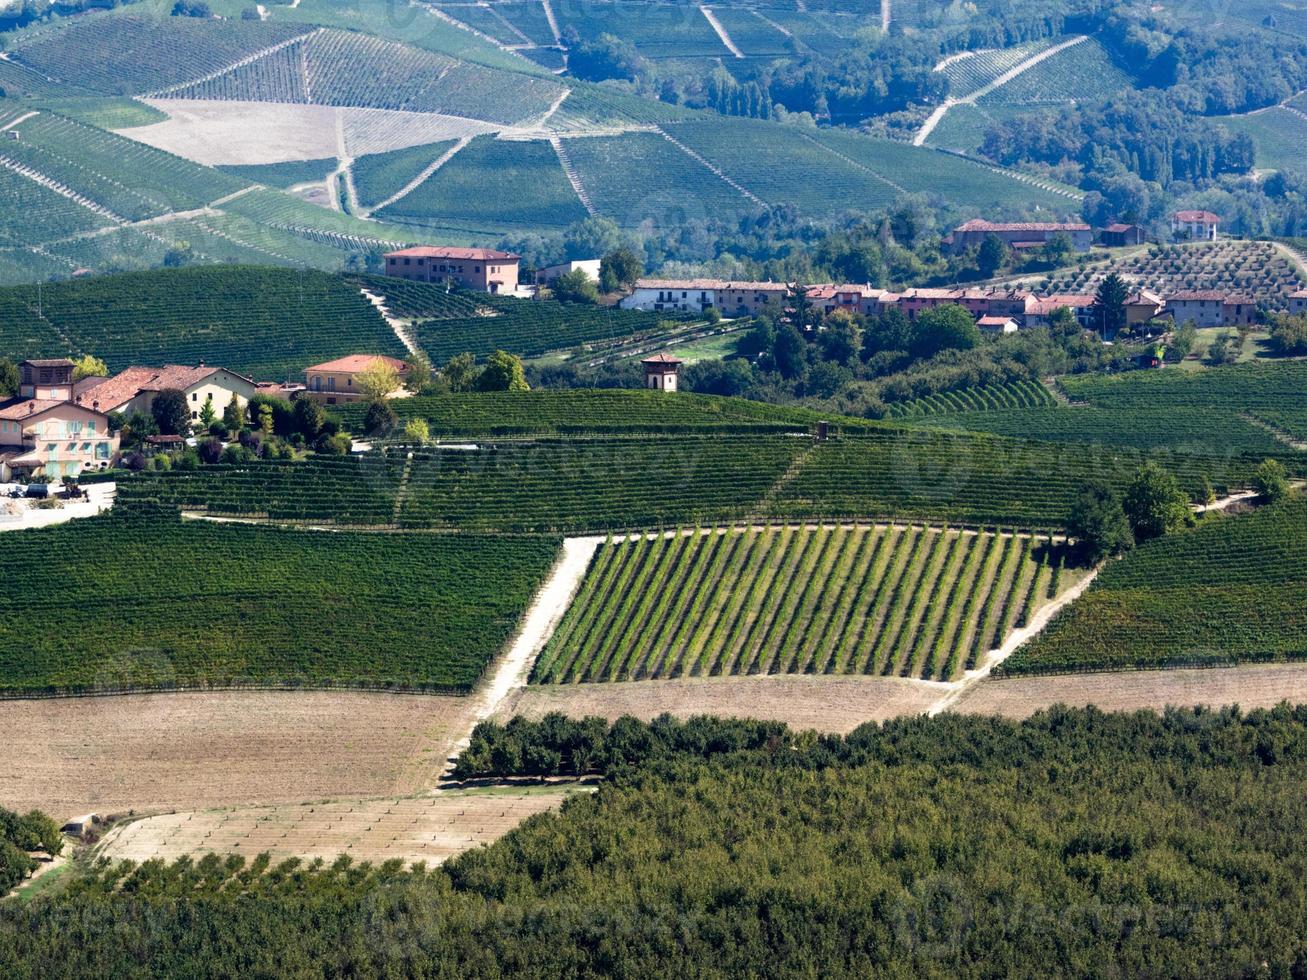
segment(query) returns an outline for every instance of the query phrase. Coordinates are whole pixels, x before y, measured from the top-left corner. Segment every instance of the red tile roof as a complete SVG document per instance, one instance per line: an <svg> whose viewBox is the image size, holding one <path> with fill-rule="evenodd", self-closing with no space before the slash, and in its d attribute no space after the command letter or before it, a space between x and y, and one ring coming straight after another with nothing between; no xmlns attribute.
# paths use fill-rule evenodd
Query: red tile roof
<svg viewBox="0 0 1307 980"><path fill-rule="evenodd" d="M1172 293L1165 298L1167 302L1217 301L1226 304L1236 304L1253 305L1256 301L1250 297L1225 293L1217 290L1192 290Z"/></svg>
<svg viewBox="0 0 1307 980"><path fill-rule="evenodd" d="M672 290L706 290L767 291L788 290L789 286L785 283L760 281L735 281L706 278L684 279L664 279L642 278L635 281L634 288L639 289Z"/></svg>
<svg viewBox="0 0 1307 980"><path fill-rule="evenodd" d="M995 232L1063 232L1087 231L1091 230L1089 225L1081 223L1025 222L990 222L984 219L971 219L954 230L960 232L988 231Z"/></svg>
<svg viewBox="0 0 1307 980"><path fill-rule="evenodd" d="M374 354L354 354L308 367L306 371L349 373L355 373L367 370L379 361L389 366L398 372L407 372L407 367L403 361L392 357Z"/></svg>
<svg viewBox="0 0 1307 980"><path fill-rule="evenodd" d="M1173 217L1175 221L1189 223L1193 222L1208 223L1219 223L1220 219L1219 216L1208 211L1198 210L1182 210L1175 213Z"/></svg>
<svg viewBox="0 0 1307 980"><path fill-rule="evenodd" d="M671 356L664 353L660 353L649 358L643 359L641 363L654 368L669 367L676 367L685 363L680 359Z"/></svg>
<svg viewBox="0 0 1307 980"><path fill-rule="evenodd" d="M0 419L11 420L21 420L45 411L50 408L67 403L61 400L37 399L17 399L0 406Z"/></svg>
<svg viewBox="0 0 1307 980"><path fill-rule="evenodd" d="M164 365L163 367L131 366L118 374L78 393L77 397L80 404L87 406L97 403L101 411L112 411L127 403L144 391L160 391L169 389L186 390L224 369L207 366Z"/></svg>
<svg viewBox="0 0 1307 980"><path fill-rule="evenodd" d="M75 363L71 360L66 358L54 358L52 359L27 359L19 363L30 365L36 367L75 367Z"/></svg>
<svg viewBox="0 0 1307 980"><path fill-rule="evenodd" d="M386 253L384 257L416 257L486 261L520 261L520 256L492 249L433 246L415 246Z"/></svg>

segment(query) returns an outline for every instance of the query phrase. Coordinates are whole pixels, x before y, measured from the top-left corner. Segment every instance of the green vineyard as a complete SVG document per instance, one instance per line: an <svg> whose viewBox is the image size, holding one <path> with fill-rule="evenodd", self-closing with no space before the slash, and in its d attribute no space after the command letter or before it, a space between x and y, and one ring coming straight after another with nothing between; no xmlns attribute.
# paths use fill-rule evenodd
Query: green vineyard
<svg viewBox="0 0 1307 980"><path fill-rule="evenodd" d="M5 535L8 558L0 575L0 692L30 694L212 686L352 686L459 692L469 689L512 632L558 550L557 538L461 535L327 534L180 519L161 510L119 506L113 515Z"/></svg>
<svg viewBox="0 0 1307 980"><path fill-rule="evenodd" d="M565 618L538 660L531 679L542 684L693 676L772 674L868 674L948 680L984 662L985 654L1084 573L1066 566L1066 550L1047 539L922 527L785 527L762 531L730 529L642 537L601 546Z"/></svg>
<svg viewBox="0 0 1307 980"><path fill-rule="evenodd" d="M894 418L909 418L920 416L946 415L1054 405L1056 400L1043 384L1037 381L1029 380L1007 384L975 387L943 392L918 399L890 405L890 416Z"/></svg>
<svg viewBox="0 0 1307 980"><path fill-rule="evenodd" d="M1100 670L1209 666L1307 658L1307 500L1299 498L1243 516L1212 519L1192 531L1152 541L1107 567L1076 603L1061 612L1047 629L1002 665L1002 673L1013 675Z"/></svg>
<svg viewBox="0 0 1307 980"><path fill-rule="evenodd" d="M700 430L809 432L819 420L829 420L832 427L865 427L873 423L824 415L811 410L716 396L627 389L542 389L525 392L494 392L422 396L394 400L394 408L401 422L416 418L426 420L432 436L541 435L600 432L692 432ZM366 408L357 403L332 409L351 432L364 433Z"/></svg>
<svg viewBox="0 0 1307 980"><path fill-rule="evenodd" d="M47 348L47 355L90 352L104 359L112 371L132 364L197 363L202 360L267 381L299 377L307 365L357 351L370 351L402 357L406 350L368 300L337 276L317 271L241 266L213 266L94 277L43 286L0 288L0 337L11 350L10 337L19 341L47 323L66 341Z"/></svg>
<svg viewBox="0 0 1307 980"><path fill-rule="evenodd" d="M1195 496L1206 480L1218 492L1247 486L1259 459L1184 453L1155 453L880 426L815 444L807 434L687 428L667 435L610 432L591 438L556 438L425 447L411 454L401 446L346 458L314 457L302 462L263 462L124 475L118 482L119 500L158 500L192 510L284 520L427 528L467 528L485 531L582 533L770 519L880 518L1049 531L1062 528L1076 492L1092 477L1123 488L1148 458L1174 473L1187 492Z"/></svg>

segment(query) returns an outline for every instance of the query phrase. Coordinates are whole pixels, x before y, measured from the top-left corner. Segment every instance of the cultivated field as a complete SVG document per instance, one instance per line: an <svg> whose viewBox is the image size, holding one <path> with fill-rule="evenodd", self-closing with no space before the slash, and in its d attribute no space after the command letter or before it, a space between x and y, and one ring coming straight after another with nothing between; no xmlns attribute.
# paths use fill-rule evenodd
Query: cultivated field
<svg viewBox="0 0 1307 980"><path fill-rule="evenodd" d="M158 858L168 861L184 856L198 857L206 853L239 854L251 859L265 851L275 861L290 857L331 861L344 853L357 862L367 861L377 864L397 858L407 864L422 861L432 866L473 848L490 844L532 815L557 808L570 794L570 789L533 787L528 789L464 791L450 791L416 798L356 799L271 806L178 812L145 818L114 828L96 849L95 856L140 862Z"/></svg>
<svg viewBox="0 0 1307 980"><path fill-rule="evenodd" d="M868 721L884 721L896 717L922 714L949 692L942 684L898 677L763 675L747 677L686 677L629 684L595 684L529 685L510 694L494 717L503 723L518 714L535 720L554 710L572 717L601 716L611 721L626 714L648 721L665 712L682 719L700 714L784 721L795 729L845 733Z"/></svg>
<svg viewBox="0 0 1307 980"><path fill-rule="evenodd" d="M415 793L432 787L443 771L452 747L472 726L469 698L338 692L241 692L229 691L132 695L64 699L0 700L0 725L6 733L8 761L0 771L0 804L22 811L35 806L62 819L86 813L152 812L245 804L287 803L350 796Z"/></svg>
<svg viewBox="0 0 1307 980"><path fill-rule="evenodd" d="M933 528L881 527L803 527L757 532L731 529L626 540L600 548L574 603L535 666L531 680L543 684L727 675L784 674L867 674L949 680L983 662L986 651L1000 647L1010 631L1025 625L1041 607L1077 582L1082 572L1067 566L1064 550L1044 539L963 532Z"/></svg>
<svg viewBox="0 0 1307 980"><path fill-rule="evenodd" d="M1237 704L1246 709L1269 708L1285 701L1295 705L1307 702L1307 664L1275 664L1217 668L1079 674L1070 676L991 679L976 685L951 708L957 713L996 714L1019 719L1057 704L1076 706L1093 705L1105 711L1159 710L1166 706L1217 706Z"/></svg>

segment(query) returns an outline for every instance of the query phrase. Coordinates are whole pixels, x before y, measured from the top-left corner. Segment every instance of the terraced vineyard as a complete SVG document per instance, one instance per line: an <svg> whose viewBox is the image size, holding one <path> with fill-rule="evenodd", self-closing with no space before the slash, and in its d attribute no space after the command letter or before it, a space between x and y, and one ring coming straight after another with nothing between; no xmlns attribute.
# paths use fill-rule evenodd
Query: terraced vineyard
<svg viewBox="0 0 1307 980"><path fill-rule="evenodd" d="M221 171L243 179L276 188L287 188L299 184L323 180L336 169L337 161L334 157L315 160L305 160L259 165L235 165L218 167Z"/></svg>
<svg viewBox="0 0 1307 980"><path fill-rule="evenodd" d="M581 4L556 4L554 8L561 31L573 29L585 40L596 41L604 34L610 34L632 44L642 56L653 58L705 56L710 57L730 55L705 18L692 6L612 3L595 0Z"/></svg>
<svg viewBox="0 0 1307 980"><path fill-rule="evenodd" d="M397 193L424 170L456 144L453 139L384 153L370 154L358 157L352 165L353 178L361 204L365 207L373 207Z"/></svg>
<svg viewBox="0 0 1307 980"><path fill-rule="evenodd" d="M1163 294L1184 290L1213 290L1252 295L1272 309L1288 309L1287 294L1302 287L1296 267L1269 242L1245 241L1218 242L1150 247L1121 258L1090 264L1084 268L1070 267L1040 276L1028 277L1016 281L1042 293L1067 293L1092 294L1108 273L1115 272L1129 281Z"/></svg>
<svg viewBox="0 0 1307 980"><path fill-rule="evenodd" d="M477 138L406 196L376 213L378 218L401 223L472 229L477 231L535 227L562 227L585 218L587 212L566 176L552 147L545 140L511 141L485 136Z"/></svg>
<svg viewBox="0 0 1307 980"><path fill-rule="evenodd" d="M330 534L180 520L173 513L119 508L115 514L6 535L7 561L0 573L0 691L22 694L235 685L375 687L460 692L468 690L512 632L558 550L557 538L461 535ZM31 616L39 616L45 628L32 631ZM40 587L52 579L61 583L55 591Z"/></svg>
<svg viewBox="0 0 1307 980"><path fill-rule="evenodd" d="M43 111L22 123L20 140L6 140L0 148L0 156L61 183L126 220L138 220L158 216L166 212L198 208L239 189L248 183L126 138Z"/></svg>
<svg viewBox="0 0 1307 980"><path fill-rule="evenodd" d="M622 681L664 677L802 673L886 675L948 680L986 660L984 655L1084 573L1066 566L1066 549L1043 539L920 527L789 527L759 531L729 528L607 542L596 554L579 593L534 668L531 680L538 683Z"/></svg>
<svg viewBox="0 0 1307 980"><path fill-rule="evenodd" d="M1006 48L978 51L973 55L953 61L940 70L948 79L950 84L949 94L953 98L962 98L984 87L1040 51L1052 46L1056 41L1046 39Z"/></svg>
<svg viewBox="0 0 1307 980"><path fill-rule="evenodd" d="M11 287L0 291L0 335L21 337L48 323L75 353L91 352L104 359L113 371L132 364L195 363L203 360L263 379L297 378L308 364L362 350L402 357L407 351L367 299L337 276L316 271L237 266L212 266L88 278L43 286L39 296L34 286ZM47 348L50 354L70 349L60 342Z"/></svg>
<svg viewBox="0 0 1307 980"><path fill-rule="evenodd" d="M785 35L751 8L721 6L713 8L714 17L721 23L735 45L747 56L785 56L791 53L791 43Z"/></svg>
<svg viewBox="0 0 1307 980"><path fill-rule="evenodd" d="M940 393L890 406L890 416L897 419L964 413L996 411L1004 409L1037 407L1057 404L1055 398L1041 382L1028 380L999 385L984 386Z"/></svg>
<svg viewBox="0 0 1307 980"><path fill-rule="evenodd" d="M417 418L427 420L432 437L617 432L692 432L705 429L807 432L820 420L832 418L813 411L716 396L623 389L589 390L582 389L544 390L524 392L496 392L424 396L396 400L393 405L401 421ZM364 432L365 409L357 403L334 409L334 413L350 431ZM834 425L866 426L863 421L835 419Z"/></svg>
<svg viewBox="0 0 1307 980"><path fill-rule="evenodd" d="M1094 39L1071 46L1034 66L979 99L980 103L986 105L1002 104L1031 106L1106 99L1133 87L1129 76L1115 64L1105 48Z"/></svg>
<svg viewBox="0 0 1307 980"><path fill-rule="evenodd" d="M71 18L27 43L20 43L10 55L16 62L51 78L110 95L149 93L222 70L236 62L308 32L312 29L298 24L141 15L123 10Z"/></svg>
<svg viewBox="0 0 1307 980"><path fill-rule="evenodd" d="M1299 113L1280 106L1273 106L1263 111L1245 115L1221 117L1220 122L1235 131L1246 133L1253 138L1256 149L1255 166L1263 170L1301 170L1307 143L1307 120Z"/></svg>
<svg viewBox="0 0 1307 980"><path fill-rule="evenodd" d="M93 230L111 224L107 218L11 170L0 169L0 246L24 246Z"/></svg>
<svg viewBox="0 0 1307 980"><path fill-rule="evenodd" d="M515 441L421 449L409 461L405 448L394 448L347 459L314 458L302 463L270 462L126 476L118 482L120 500L153 499L211 513L364 525L576 533L771 519L889 518L1035 530L1060 530L1076 492L1092 476L1122 488L1149 457L1173 472L1187 491L1196 495L1205 478L1218 491L1247 486L1258 458L1135 451L883 426L820 443L775 432L685 432L665 436L607 434L594 438ZM1307 469L1289 458L1296 473Z"/></svg>
<svg viewBox="0 0 1307 980"><path fill-rule="evenodd" d="M1000 669L1008 675L1226 664L1307 658L1307 501L1299 498L1243 516L1212 519L1194 530L1151 541L1105 569L1085 594L1058 615L1041 635L1017 651Z"/></svg>
<svg viewBox="0 0 1307 980"><path fill-rule="evenodd" d="M670 227L688 220L719 219L728 223L757 210L757 205L660 134L639 132L609 137L584 137L565 140L565 150L593 204L601 213L614 216L622 225L635 226L651 218L661 227Z"/></svg>
<svg viewBox="0 0 1307 980"><path fill-rule="evenodd" d="M780 517L875 516L979 525L1045 529L1061 527L1077 490L1090 478L1100 478L1122 488L1149 457L1175 474L1188 493L1197 494L1205 476L1216 489L1247 486L1257 458L1167 451L1148 454L1110 447L1042 442L924 429L897 430L888 428L845 437L815 446L798 469L767 501L765 512Z"/></svg>
<svg viewBox="0 0 1307 980"><path fill-rule="evenodd" d="M406 44L364 34L323 28L224 73L205 77L198 71L189 77L202 80L168 90L170 98L248 100L362 107L449 114L507 124L517 123L542 114L564 89L556 81L475 65Z"/></svg>

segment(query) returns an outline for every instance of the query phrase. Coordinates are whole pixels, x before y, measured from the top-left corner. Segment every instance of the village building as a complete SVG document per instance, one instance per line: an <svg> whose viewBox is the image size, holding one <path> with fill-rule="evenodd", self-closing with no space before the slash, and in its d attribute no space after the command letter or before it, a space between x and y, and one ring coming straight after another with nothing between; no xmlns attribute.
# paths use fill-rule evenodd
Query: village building
<svg viewBox="0 0 1307 980"><path fill-rule="evenodd" d="M1307 289L1298 289L1291 293L1288 298L1288 311L1294 315L1307 315Z"/></svg>
<svg viewBox="0 0 1307 980"><path fill-rule="evenodd" d="M407 373L408 367L404 362L395 358L373 354L354 354L312 366L305 370L307 384L299 396L326 405L344 404L361 399L364 395L356 381L360 374L374 368L379 362L392 368L401 382Z"/></svg>
<svg viewBox="0 0 1307 980"><path fill-rule="evenodd" d="M601 260L597 259L587 259L560 263L537 269L535 275L535 283L539 286L550 286L560 277L578 271L584 272L588 279L593 282L598 283L600 278Z"/></svg>
<svg viewBox="0 0 1307 980"><path fill-rule="evenodd" d="M1160 295L1146 289L1141 289L1129 296L1125 302L1126 325L1131 328L1146 324L1164 315L1166 307L1166 303Z"/></svg>
<svg viewBox="0 0 1307 980"><path fill-rule="evenodd" d="M73 362L66 359L25 360L20 366L20 396L0 405L0 479L8 480L17 475L54 481L63 478L74 478L87 470L108 468L118 456L119 436L110 432L107 413L79 405L74 401Z"/></svg>
<svg viewBox="0 0 1307 980"><path fill-rule="evenodd" d="M1218 291L1200 291L1181 291L1167 296L1165 314L1173 318L1177 326L1190 322L1200 327L1252 325L1256 320L1258 311L1256 301L1251 297L1228 294Z"/></svg>
<svg viewBox="0 0 1307 980"><path fill-rule="evenodd" d="M1173 237L1178 240L1201 241L1216 241L1220 220L1219 216L1207 211L1197 210L1181 210L1172 214L1171 229Z"/></svg>
<svg viewBox="0 0 1307 980"><path fill-rule="evenodd" d="M1093 243L1093 230L1089 225L1081 223L1029 222L992 222L982 219L972 219L954 229L951 238L952 250L956 253L963 252L972 247L979 247L989 235L993 235L1013 249L1024 250L1043 247L1059 236L1066 236L1074 250L1084 252L1089 250Z"/></svg>
<svg viewBox="0 0 1307 980"><path fill-rule="evenodd" d="M976 323L982 333L991 334L1009 334L1018 332L1020 328L1018 321L1013 317L1001 316L982 316Z"/></svg>
<svg viewBox="0 0 1307 980"><path fill-rule="evenodd" d="M78 388L73 400L98 411L128 415L138 412L149 415L155 398L162 390L178 390L184 394L191 420L200 420L205 404L211 401L214 413L220 417L234 395L242 410L257 391L257 384L249 378L221 367L206 366L202 363L194 367L183 365L165 365L161 367L133 366L108 379L94 379L96 383Z"/></svg>
<svg viewBox="0 0 1307 980"><path fill-rule="evenodd" d="M1147 231L1141 226L1136 224L1114 223L1101 230L1099 238L1101 244L1106 247L1120 247L1140 245L1147 243Z"/></svg>
<svg viewBox="0 0 1307 980"><path fill-rule="evenodd" d="M885 299L893 295L884 290L866 285L840 284L826 284L809 287L806 293L806 297L813 307L828 315L838 309L866 316L876 316L881 312Z"/></svg>
<svg viewBox="0 0 1307 980"><path fill-rule="evenodd" d="M641 361L645 372L646 388L671 392L678 391L678 374L683 361L665 354L659 354Z"/></svg>
<svg viewBox="0 0 1307 980"><path fill-rule="evenodd" d="M498 294L515 294L518 290L520 256L492 249L433 246L414 246L385 254L385 274L393 277L428 283L452 283L467 289Z"/></svg>
<svg viewBox="0 0 1307 980"><path fill-rule="evenodd" d="M646 278L637 280L631 293L621 301L621 308L639 310L702 313L713 307L726 317L757 315L770 303L782 304L791 287L786 283L737 281L710 279L667 280Z"/></svg>
<svg viewBox="0 0 1307 980"><path fill-rule="evenodd" d="M1045 297L1036 297L1029 305L1025 319L1026 327L1046 326L1050 325L1052 315L1058 310L1064 308L1070 311L1083 329L1095 329L1097 325L1097 315L1096 296L1087 294L1052 294Z"/></svg>

